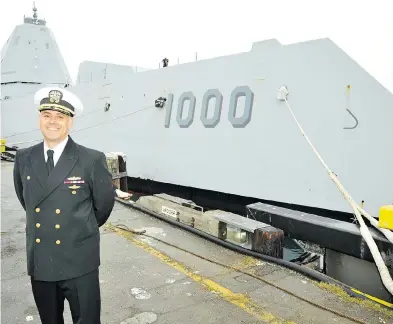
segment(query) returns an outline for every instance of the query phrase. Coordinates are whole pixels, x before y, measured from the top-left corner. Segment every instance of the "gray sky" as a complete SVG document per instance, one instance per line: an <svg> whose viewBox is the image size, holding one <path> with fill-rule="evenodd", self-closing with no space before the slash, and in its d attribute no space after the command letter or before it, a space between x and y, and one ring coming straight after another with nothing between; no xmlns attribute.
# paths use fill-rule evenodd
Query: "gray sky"
<svg viewBox="0 0 393 324"><path fill-rule="evenodd" d="M195 52L198 52L198 59L203 59L246 51L250 51L253 42L271 38L276 38L284 44L324 37L329 37L382 84L393 93L393 2L388 0L327 0L269 0L244 0L240 1L220 0L143 0L139 1L121 0L102 1L62 0L36 0L39 18L45 18L56 39L72 77L75 82L79 64L84 60L88 60L156 68L163 57L168 56L171 64L187 62L195 60ZM6 42L14 27L23 22L23 15L32 16L32 0L1 0L0 39L1 47Z"/></svg>

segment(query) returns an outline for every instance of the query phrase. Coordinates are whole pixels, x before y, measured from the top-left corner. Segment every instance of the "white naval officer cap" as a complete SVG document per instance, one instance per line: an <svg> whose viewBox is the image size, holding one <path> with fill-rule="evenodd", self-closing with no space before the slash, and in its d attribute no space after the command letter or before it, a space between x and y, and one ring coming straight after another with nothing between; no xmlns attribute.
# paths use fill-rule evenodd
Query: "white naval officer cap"
<svg viewBox="0 0 393 324"><path fill-rule="evenodd" d="M57 87L46 87L37 91L34 97L34 102L38 107L38 111L41 112L47 110L51 110L60 112L71 117L78 115L83 112L83 104L77 96L71 92L63 88Z"/></svg>

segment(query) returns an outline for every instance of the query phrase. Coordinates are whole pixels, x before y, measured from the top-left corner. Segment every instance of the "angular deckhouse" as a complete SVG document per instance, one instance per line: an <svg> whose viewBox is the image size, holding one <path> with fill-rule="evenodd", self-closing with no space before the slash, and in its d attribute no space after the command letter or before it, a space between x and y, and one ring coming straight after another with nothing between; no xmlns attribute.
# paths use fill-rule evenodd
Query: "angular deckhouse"
<svg viewBox="0 0 393 324"><path fill-rule="evenodd" d="M249 52L151 70L103 63L85 62L81 64L78 79L70 89L80 97L85 106L84 113L76 119L72 135L79 143L104 151L123 151L127 156L127 169L129 176L267 200L347 212L352 210L332 181L300 131L285 101L278 99L278 89L285 86L288 91L288 102L297 119L323 158L355 200L360 203L363 199L365 210L377 217L380 206L393 203L393 95L329 39L321 39L284 46L274 39L253 44ZM53 36L43 21L33 18L16 27L2 53L2 136L8 144L24 147L37 143L42 138L37 128L37 113L33 108L33 92L39 87L49 84L66 85L71 81Z"/></svg>

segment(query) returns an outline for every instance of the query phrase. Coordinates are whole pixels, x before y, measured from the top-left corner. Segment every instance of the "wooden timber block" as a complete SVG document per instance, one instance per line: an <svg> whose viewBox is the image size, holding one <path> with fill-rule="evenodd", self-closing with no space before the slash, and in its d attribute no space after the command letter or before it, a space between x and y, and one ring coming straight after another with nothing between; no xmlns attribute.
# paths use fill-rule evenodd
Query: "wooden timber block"
<svg viewBox="0 0 393 324"><path fill-rule="evenodd" d="M259 253L281 259L283 258L284 238L284 233L282 230L275 228L271 226L266 226L264 227L255 229L254 233L252 237L252 250Z"/></svg>
<svg viewBox="0 0 393 324"><path fill-rule="evenodd" d="M119 169L119 173L127 173L126 162L126 160L125 155L120 155L119 153L118 159ZM119 184L118 188L123 191L126 192L128 192L128 180L127 176L123 176L120 178L115 180L119 180Z"/></svg>
<svg viewBox="0 0 393 324"><path fill-rule="evenodd" d="M113 177L115 175L119 173L119 160L118 155L117 155L113 153L105 153L106 157L108 169ZM120 189L120 179L113 179L112 182L116 187Z"/></svg>

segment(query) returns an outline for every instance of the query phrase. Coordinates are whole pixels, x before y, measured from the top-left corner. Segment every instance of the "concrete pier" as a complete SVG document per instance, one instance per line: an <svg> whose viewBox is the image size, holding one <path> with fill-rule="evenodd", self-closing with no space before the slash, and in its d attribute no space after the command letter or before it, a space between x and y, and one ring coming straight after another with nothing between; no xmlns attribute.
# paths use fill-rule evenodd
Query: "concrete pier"
<svg viewBox="0 0 393 324"><path fill-rule="evenodd" d="M353 323L364 323L377 324L393 322L393 312L367 302L356 301L330 287L325 288L290 270L230 251L150 216L117 203L108 224L101 229L101 254L102 264L100 271L102 298L102 324L186 323L190 324L227 323L296 323L300 324ZM1 162L1 240L2 262L1 283L2 287L1 320L4 324L31 323L40 323L26 270L25 237L25 214L14 193L12 178L13 163ZM177 248L148 237L127 232L115 227L120 224L134 230L145 230L147 234L182 249ZM302 300L294 295L353 318L355 322ZM237 267L238 271L212 263L206 258L233 267ZM66 323L72 323L67 302L65 312ZM265 282L254 277L260 276ZM278 286L269 285L266 281ZM251 276L241 272L249 272Z"/></svg>

